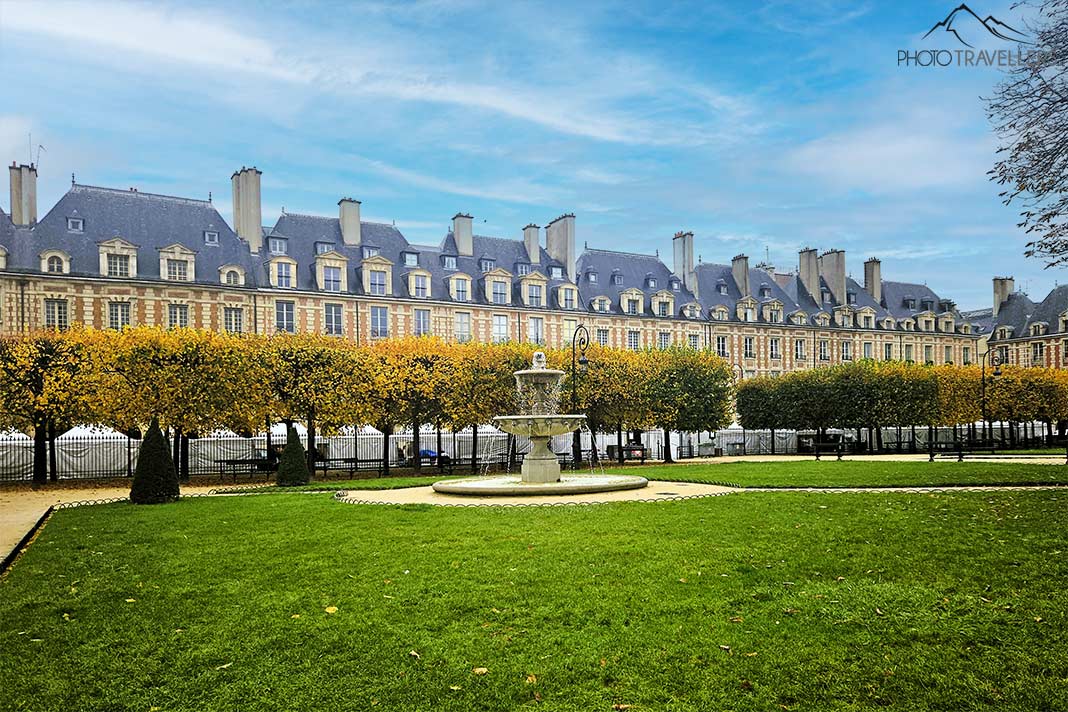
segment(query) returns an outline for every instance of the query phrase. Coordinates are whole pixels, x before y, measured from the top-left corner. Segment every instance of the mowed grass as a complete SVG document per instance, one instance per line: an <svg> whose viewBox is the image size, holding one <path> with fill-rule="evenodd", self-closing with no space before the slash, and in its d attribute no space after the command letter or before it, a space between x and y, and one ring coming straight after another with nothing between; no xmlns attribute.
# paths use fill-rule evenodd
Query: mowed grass
<svg viewBox="0 0 1068 712"><path fill-rule="evenodd" d="M909 494L744 493L700 500L545 508L454 508L345 505L323 495L197 498L159 506L106 505L58 511L0 585L0 707L32 710L508 710L524 708L554 710L864 709L891 706L914 709L1064 709L1068 704L1067 496L1057 491Z"/></svg>
<svg viewBox="0 0 1068 712"><path fill-rule="evenodd" d="M744 487L799 487L946 486L1042 484L1047 485L1068 484L1068 465L969 461L961 462L940 460L934 462L914 461L871 460L811 461L750 462L732 462L616 467L606 467L605 472L645 476L649 479L736 485ZM428 485L447 477L434 475L421 477L395 477L339 481L335 480L315 481L305 488L310 490L383 489Z"/></svg>

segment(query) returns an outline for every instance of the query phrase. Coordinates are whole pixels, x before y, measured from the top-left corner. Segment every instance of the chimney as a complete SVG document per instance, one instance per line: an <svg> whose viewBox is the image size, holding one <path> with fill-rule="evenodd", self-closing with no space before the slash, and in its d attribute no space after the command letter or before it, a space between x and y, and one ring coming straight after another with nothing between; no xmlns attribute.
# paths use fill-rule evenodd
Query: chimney
<svg viewBox="0 0 1068 712"><path fill-rule="evenodd" d="M748 257L743 254L735 256L732 260L732 276L743 298L751 295L749 276L749 270Z"/></svg>
<svg viewBox="0 0 1068 712"><path fill-rule="evenodd" d="M993 277L993 300L992 317L996 319L1002 305L1014 291L1014 278L1011 276L1007 277Z"/></svg>
<svg viewBox="0 0 1068 712"><path fill-rule="evenodd" d="M540 227L532 223L523 228L523 238L529 258L530 262L535 265L540 263Z"/></svg>
<svg viewBox="0 0 1068 712"><path fill-rule="evenodd" d="M804 288L818 305L821 301L819 282L819 262L816 248L806 248L799 251L799 277Z"/></svg>
<svg viewBox="0 0 1068 712"><path fill-rule="evenodd" d="M343 244L351 246L359 246L361 242L361 224L360 213L361 205L360 201L346 197L339 200L339 221Z"/></svg>
<svg viewBox="0 0 1068 712"><path fill-rule="evenodd" d="M575 241L575 214L564 214L550 222L546 228L546 249L551 258L563 263L569 281L577 282L577 257Z"/></svg>
<svg viewBox="0 0 1068 712"><path fill-rule="evenodd" d="M458 254L462 256L473 256L473 216L462 213L457 213L453 218L453 232L454 238L457 248Z"/></svg>
<svg viewBox="0 0 1068 712"><path fill-rule="evenodd" d="M675 233L673 240L674 263L673 270L676 275L682 278L683 284L694 296L698 298L698 290L694 259L694 234L689 231Z"/></svg>
<svg viewBox="0 0 1068 712"><path fill-rule="evenodd" d="M879 259L873 257L868 259L864 264L864 288L877 304L882 304L881 277L881 263Z"/></svg>
<svg viewBox="0 0 1068 712"><path fill-rule="evenodd" d="M846 284L846 268L844 251L831 249L820 256L818 261L819 273L830 290L836 305L847 305ZM817 301L820 301L818 295L818 285L817 288Z"/></svg>
<svg viewBox="0 0 1068 712"><path fill-rule="evenodd" d="M26 226L33 226L37 221L37 167L33 164L17 164L13 162L9 169L10 177L10 218L15 225Z"/></svg>
<svg viewBox="0 0 1068 712"><path fill-rule="evenodd" d="M233 206L233 217L235 233L249 244L251 252L259 253L263 243L260 180L262 173L254 167L250 168L242 167L241 171L236 171L232 176Z"/></svg>

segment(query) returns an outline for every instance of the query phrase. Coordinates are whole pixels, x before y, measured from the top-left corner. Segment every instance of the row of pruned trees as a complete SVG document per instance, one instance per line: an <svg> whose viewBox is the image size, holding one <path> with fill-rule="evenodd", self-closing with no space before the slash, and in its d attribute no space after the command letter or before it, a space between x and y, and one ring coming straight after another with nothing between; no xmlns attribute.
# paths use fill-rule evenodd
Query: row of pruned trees
<svg viewBox="0 0 1068 712"><path fill-rule="evenodd" d="M1062 435L1068 416L1068 372L1056 369L1003 366L997 377L987 368L985 390L980 366L928 366L899 362L860 361L855 363L791 373L777 378L761 377L739 383L736 399L739 422L744 428L765 429L814 430L821 434L828 428L865 429L878 435L882 427L908 427L967 426L973 434L986 420L1016 423L1043 422L1051 439L1055 427Z"/></svg>
<svg viewBox="0 0 1068 712"><path fill-rule="evenodd" d="M535 346L524 344L456 344L425 337L387 340L366 347L319 335L229 335L206 331L142 327L117 331L40 332L0 339L0 428L14 428L34 436L34 481L47 479L48 445L58 433L78 424L99 424L127 432L145 429L154 418L171 433L180 470L187 437L225 429L245 434L263 431L273 422L303 422L309 430L309 457L313 457L316 434L350 426L372 425L387 437L397 428L414 427L414 451L419 452L419 425L432 424L458 431L489 422L496 415L515 412L514 371L529 366ZM588 352L589 366L578 376L575 410L586 413L592 430L657 428L685 431L712 430L730 423L732 389L730 367L709 352L687 349L635 352L593 347ZM547 350L549 365L569 373L563 387L562 413L571 411L570 350Z"/></svg>

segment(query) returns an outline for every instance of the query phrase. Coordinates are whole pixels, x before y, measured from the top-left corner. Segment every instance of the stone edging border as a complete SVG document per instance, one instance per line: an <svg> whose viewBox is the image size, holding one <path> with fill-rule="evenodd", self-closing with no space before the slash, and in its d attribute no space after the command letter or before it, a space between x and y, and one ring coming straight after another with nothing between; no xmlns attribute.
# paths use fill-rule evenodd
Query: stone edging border
<svg viewBox="0 0 1068 712"><path fill-rule="evenodd" d="M530 502L504 503L461 503L402 503L373 500L363 500L348 496L347 491L338 491L333 498L337 502L348 504L399 506L420 505L449 508L474 508L489 507L512 508L564 507L585 506L619 503L652 503L700 499L733 494L736 492L724 492L689 495L678 495L646 499L633 499L602 501L544 502L540 503Z"/></svg>
<svg viewBox="0 0 1068 712"><path fill-rule="evenodd" d="M8 553L0 564L0 579L2 579L13 565L36 537L39 532L44 526L55 510L56 506L49 506L41 516L19 541L15 547Z"/></svg>

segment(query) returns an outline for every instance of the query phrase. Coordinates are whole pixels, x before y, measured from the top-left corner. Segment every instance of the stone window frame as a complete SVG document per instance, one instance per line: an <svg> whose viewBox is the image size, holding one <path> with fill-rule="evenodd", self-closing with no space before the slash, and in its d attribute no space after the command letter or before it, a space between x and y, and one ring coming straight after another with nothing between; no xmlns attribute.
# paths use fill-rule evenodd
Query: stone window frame
<svg viewBox="0 0 1068 712"><path fill-rule="evenodd" d="M174 243L159 250L159 259L160 279L168 281L196 282L196 252L178 243ZM169 260L182 261L186 262L186 278L182 280L170 279L168 263Z"/></svg>
<svg viewBox="0 0 1068 712"><path fill-rule="evenodd" d="M537 270L533 270L519 279L521 296L524 306L536 308L544 307L548 306L548 278ZM538 301L538 305L532 304L531 293L531 287L535 287L539 289Z"/></svg>
<svg viewBox="0 0 1068 712"><path fill-rule="evenodd" d="M43 250L39 255L41 272L48 274L70 274L70 255L64 251L56 249ZM50 258L59 258L61 268L59 272L51 272L48 268L48 263Z"/></svg>
<svg viewBox="0 0 1068 712"><path fill-rule="evenodd" d="M224 264L218 268L220 283L227 286L245 286L246 278L245 270L242 266L233 264ZM233 283L227 282L227 277L230 272L237 274L237 280Z"/></svg>
<svg viewBox="0 0 1068 712"><path fill-rule="evenodd" d="M297 263L295 259L287 256L277 256L269 260L268 265L268 274L270 286L275 288L286 289L295 289L297 284ZM279 272L278 265L285 264L289 265L289 270L290 284L286 286L279 285Z"/></svg>
<svg viewBox="0 0 1068 712"><path fill-rule="evenodd" d="M349 292L348 279L348 257L332 249L316 255L315 260L315 275L317 287L321 291L333 294ZM338 290L327 290L325 276L327 267L340 269L340 286Z"/></svg>
<svg viewBox="0 0 1068 712"><path fill-rule="evenodd" d="M393 277L393 263L386 258L380 255L376 255L362 260L360 267L362 285L364 293L373 296L391 296L394 294L392 281ZM385 272L385 294L373 294L371 290L371 272Z"/></svg>
<svg viewBox="0 0 1068 712"><path fill-rule="evenodd" d="M470 276L462 272L449 276L448 281L450 298L454 301L464 303L472 302L473 290L472 286L473 282ZM465 286L466 297L461 299L459 295L460 290L458 288L461 283Z"/></svg>
<svg viewBox="0 0 1068 712"><path fill-rule="evenodd" d="M139 276L138 265L138 246L120 237L115 237L98 243L99 267L99 274L104 277L108 277L108 255L124 255L128 257L129 276L121 279L135 279Z"/></svg>

